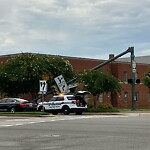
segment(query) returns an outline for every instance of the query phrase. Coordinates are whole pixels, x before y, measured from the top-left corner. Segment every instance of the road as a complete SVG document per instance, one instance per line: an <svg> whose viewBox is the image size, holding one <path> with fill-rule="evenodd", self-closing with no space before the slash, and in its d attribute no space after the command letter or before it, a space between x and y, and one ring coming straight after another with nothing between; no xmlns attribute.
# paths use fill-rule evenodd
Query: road
<svg viewBox="0 0 150 150"><path fill-rule="evenodd" d="M0 150L150 150L150 116L126 115L81 115L83 116L72 115L66 116L62 115L58 115L54 117L12 117L0 116Z"/></svg>

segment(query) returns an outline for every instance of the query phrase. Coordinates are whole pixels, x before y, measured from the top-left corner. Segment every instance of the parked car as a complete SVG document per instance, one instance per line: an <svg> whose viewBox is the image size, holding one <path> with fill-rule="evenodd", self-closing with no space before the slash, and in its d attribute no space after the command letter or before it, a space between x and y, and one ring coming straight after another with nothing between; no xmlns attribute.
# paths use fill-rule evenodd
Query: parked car
<svg viewBox="0 0 150 150"><path fill-rule="evenodd" d="M32 103L27 100L22 99L18 98L4 98L0 100L0 111L5 111L14 112L29 111L33 111L37 110L37 105L36 103Z"/></svg>
<svg viewBox="0 0 150 150"><path fill-rule="evenodd" d="M81 115L82 113L83 112L87 110L87 104L82 97L77 97L73 95L56 95L58 96L54 96L47 102L40 102L37 107L37 110L42 111L50 112L51 113L55 115L57 115L59 113L63 113L64 115L68 115L72 112L78 114L76 115Z"/></svg>

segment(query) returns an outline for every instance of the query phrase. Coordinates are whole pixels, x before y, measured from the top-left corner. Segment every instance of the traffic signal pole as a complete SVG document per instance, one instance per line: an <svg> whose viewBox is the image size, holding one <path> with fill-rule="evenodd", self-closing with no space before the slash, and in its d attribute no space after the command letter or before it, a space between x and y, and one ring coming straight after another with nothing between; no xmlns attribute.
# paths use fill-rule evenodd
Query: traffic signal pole
<svg viewBox="0 0 150 150"><path fill-rule="evenodd" d="M134 47L129 47L127 50L112 58L98 65L91 69L92 70L96 70L111 62L124 55L130 52L131 54L131 68L132 82L132 90L131 88L132 94L132 110L135 110L136 108L136 103L135 88L135 78L136 68L135 64L136 66L135 62L134 57L135 59L134 51Z"/></svg>
<svg viewBox="0 0 150 150"><path fill-rule="evenodd" d="M91 71L94 70L96 70L111 62L124 55L130 52L131 52L132 47L130 47L125 51L110 59L92 68Z"/></svg>
<svg viewBox="0 0 150 150"><path fill-rule="evenodd" d="M134 57L135 59L134 52L134 47L129 48L131 49L131 68L132 82L132 110L134 111L136 108L135 103L136 105L136 101L135 90L135 80L136 66L134 66L135 64L134 65L135 62Z"/></svg>
<svg viewBox="0 0 150 150"><path fill-rule="evenodd" d="M136 100L135 93L135 78L136 68L134 67L135 63L134 58L135 58L134 53L134 47L129 47L127 50L112 58L94 67L90 69L91 71L96 70L111 62L124 55L128 53L131 53L131 68L132 82L132 110L135 110L136 105L135 107ZM67 82L67 84L69 84L75 81L77 78L73 78L73 79Z"/></svg>

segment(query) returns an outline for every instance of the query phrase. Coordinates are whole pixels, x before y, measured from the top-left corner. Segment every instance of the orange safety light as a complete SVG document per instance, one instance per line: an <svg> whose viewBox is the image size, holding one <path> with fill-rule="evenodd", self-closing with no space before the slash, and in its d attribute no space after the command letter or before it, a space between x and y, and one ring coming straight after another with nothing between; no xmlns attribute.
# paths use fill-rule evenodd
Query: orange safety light
<svg viewBox="0 0 150 150"><path fill-rule="evenodd" d="M64 96L64 94L62 93L60 93L59 96Z"/></svg>

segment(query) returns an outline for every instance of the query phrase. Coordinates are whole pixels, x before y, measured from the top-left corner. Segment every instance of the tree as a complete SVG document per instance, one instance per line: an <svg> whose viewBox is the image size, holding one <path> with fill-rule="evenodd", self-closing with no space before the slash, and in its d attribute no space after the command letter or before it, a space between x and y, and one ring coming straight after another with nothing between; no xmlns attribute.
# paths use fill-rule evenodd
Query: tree
<svg viewBox="0 0 150 150"><path fill-rule="evenodd" d="M86 90L88 90L94 97L94 105L96 108L96 101L99 95L99 94L111 92L114 93L120 92L121 90L121 86L118 81L119 80L110 74L104 74L103 72L99 71L88 71L86 72L82 75L82 81L84 82Z"/></svg>
<svg viewBox="0 0 150 150"><path fill-rule="evenodd" d="M150 72L149 72L146 74L145 75L143 79L144 86L145 84L149 89L150 87Z"/></svg>
<svg viewBox="0 0 150 150"><path fill-rule="evenodd" d="M73 78L75 74L74 75L73 69L70 63L62 58L58 56L52 56L37 54L27 53L23 53L21 54L8 60L4 65L0 67L0 91L8 94L12 96L15 96L19 94L26 93L33 93L37 94L39 90L39 80L41 80L43 76L43 75L47 75L50 80L50 84L53 84L54 82L53 78L61 74L62 74L66 81L67 81Z"/></svg>

